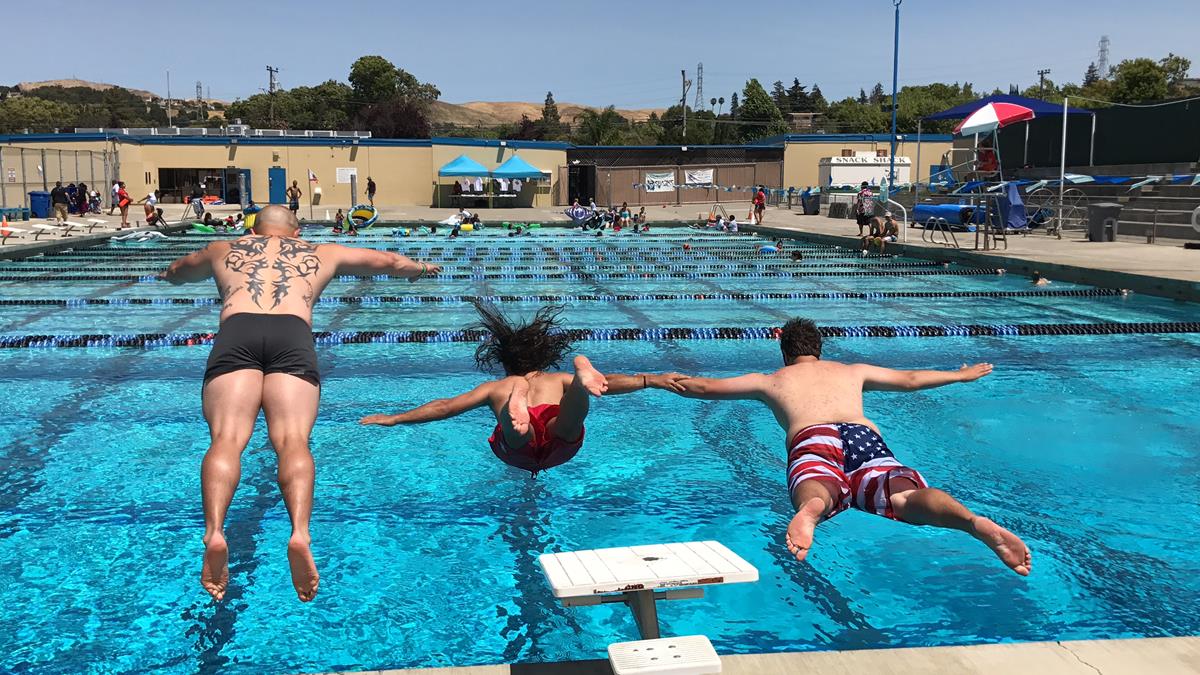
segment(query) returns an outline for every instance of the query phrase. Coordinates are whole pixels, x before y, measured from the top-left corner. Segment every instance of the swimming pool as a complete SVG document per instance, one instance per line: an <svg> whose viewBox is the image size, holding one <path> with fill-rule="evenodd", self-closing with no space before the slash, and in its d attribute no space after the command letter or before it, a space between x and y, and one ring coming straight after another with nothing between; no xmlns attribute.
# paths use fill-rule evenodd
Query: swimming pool
<svg viewBox="0 0 1200 675"><path fill-rule="evenodd" d="M214 605L198 584L202 530L197 473L208 435L199 413L199 382L207 346L141 348L142 343L200 342L217 327L212 288L136 281L205 238L54 254L1 266L0 362L6 413L0 420L0 577L10 597L0 608L1 671L298 672L598 658L609 643L637 636L629 611L611 606L564 609L553 600L535 560L543 552L693 539L718 539L759 568L760 582L711 589L705 598L660 605L663 634L706 633L722 653L1195 634L1200 630L1200 563L1196 423L1191 411L1200 334L1016 335L1008 327L1196 322L1197 306L1058 283L1035 291L1024 279L892 258L866 258L831 247L800 243L807 260L796 265L759 259L756 240L661 230L650 237L585 237L550 231L515 240L484 233L456 241L363 236L360 241L444 260L464 277L425 283L352 279L335 280L315 314L325 391L312 446L319 470L312 529L322 591L311 605L296 602L284 556L289 523L274 481L274 459L261 422L244 457L242 482L230 511L231 587L224 603ZM691 401L655 391L601 399L588 419L589 442L574 461L531 479L497 462L484 443L493 423L482 410L442 423L387 429L359 427L358 417L465 390L481 381L460 330L473 316L463 296L497 296L505 310L528 314L547 296L567 302L566 325L583 330L578 345L602 370L703 372L721 375L776 368L778 344L753 330L802 314L848 335L827 340L827 357L902 367L945 367L988 359L998 371L980 382L912 394L869 394L868 411L902 461L1024 538L1036 556L1033 576L1019 579L968 538L848 512L821 527L813 554L801 565L787 553L781 536L791 513L784 485L783 438L768 412L747 404ZM939 337L874 337L862 326L926 326ZM133 347L76 348L85 333L97 344L114 335ZM659 339L661 328L675 328L688 339ZM993 327L972 338L954 327Z"/></svg>

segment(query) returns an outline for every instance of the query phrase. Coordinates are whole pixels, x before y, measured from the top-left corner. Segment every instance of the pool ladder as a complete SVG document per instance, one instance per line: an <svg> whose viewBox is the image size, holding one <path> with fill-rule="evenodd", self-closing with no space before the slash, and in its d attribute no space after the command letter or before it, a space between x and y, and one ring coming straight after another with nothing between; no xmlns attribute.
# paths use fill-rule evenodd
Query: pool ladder
<svg viewBox="0 0 1200 675"><path fill-rule="evenodd" d="M922 240L931 243L936 243L957 248L961 247L957 241L954 233L948 222L945 218L934 216L928 220L926 226L922 231Z"/></svg>

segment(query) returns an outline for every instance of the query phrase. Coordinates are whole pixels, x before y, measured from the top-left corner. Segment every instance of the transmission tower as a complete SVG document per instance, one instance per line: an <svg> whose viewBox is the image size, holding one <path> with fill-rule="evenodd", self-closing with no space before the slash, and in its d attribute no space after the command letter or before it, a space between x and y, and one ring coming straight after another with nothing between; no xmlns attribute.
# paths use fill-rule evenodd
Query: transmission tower
<svg viewBox="0 0 1200 675"><path fill-rule="evenodd" d="M203 103L203 87L201 81L196 81L196 99L197 103Z"/></svg>
<svg viewBox="0 0 1200 675"><path fill-rule="evenodd" d="M1103 79L1107 78L1109 74L1109 49L1110 41L1108 35L1102 35L1099 42L1097 62L1097 68L1099 73L1099 77Z"/></svg>
<svg viewBox="0 0 1200 675"><path fill-rule="evenodd" d="M703 89L703 65L701 61L697 66L695 102L693 108L695 110L699 110L704 106Z"/></svg>

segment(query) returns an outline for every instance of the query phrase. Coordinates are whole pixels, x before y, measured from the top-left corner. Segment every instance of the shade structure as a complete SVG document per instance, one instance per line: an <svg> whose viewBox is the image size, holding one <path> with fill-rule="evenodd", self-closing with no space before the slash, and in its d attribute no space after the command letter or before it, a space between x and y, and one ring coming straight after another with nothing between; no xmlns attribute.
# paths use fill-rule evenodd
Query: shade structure
<svg viewBox="0 0 1200 675"><path fill-rule="evenodd" d="M988 103L965 118L955 129L955 133L965 136L982 133L989 133L1010 124L1033 119L1035 115L1032 109L1012 103Z"/></svg>
<svg viewBox="0 0 1200 675"><path fill-rule="evenodd" d="M518 155L513 155L490 174L497 178L520 178L524 179L533 178L540 178L544 177L544 173L539 169L531 165Z"/></svg>
<svg viewBox="0 0 1200 675"><path fill-rule="evenodd" d="M439 169L438 176L459 176L480 177L489 176L490 172L480 163L464 155L461 155L456 158Z"/></svg>
<svg viewBox="0 0 1200 675"><path fill-rule="evenodd" d="M1044 116L1060 115L1064 113L1063 107L1049 102L1017 96L998 94L962 104L924 117L924 120L964 119L982 107L991 103L1006 103L1018 105L1032 110L1038 116ZM1068 108L1065 114L1083 114L1092 115L1092 111L1075 108Z"/></svg>

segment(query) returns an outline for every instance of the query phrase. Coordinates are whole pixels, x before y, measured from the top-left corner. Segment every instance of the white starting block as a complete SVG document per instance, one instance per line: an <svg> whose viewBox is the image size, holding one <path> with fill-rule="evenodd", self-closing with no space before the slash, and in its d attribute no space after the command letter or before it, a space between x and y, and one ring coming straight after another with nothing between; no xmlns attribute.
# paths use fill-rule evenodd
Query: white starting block
<svg viewBox="0 0 1200 675"><path fill-rule="evenodd" d="M703 586L758 581L758 570L717 541L706 541L590 550L541 555L538 560L556 597L566 606L581 606L620 602L630 607L643 640L660 638L656 606L656 601L703 597Z"/></svg>
<svg viewBox="0 0 1200 675"><path fill-rule="evenodd" d="M619 643L614 643L608 647L609 663L615 675L644 675L668 673L680 675L706 675L722 673L721 660L707 637L697 635Z"/></svg>

